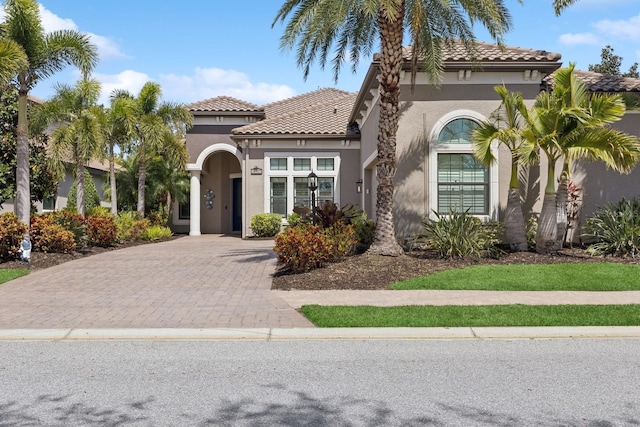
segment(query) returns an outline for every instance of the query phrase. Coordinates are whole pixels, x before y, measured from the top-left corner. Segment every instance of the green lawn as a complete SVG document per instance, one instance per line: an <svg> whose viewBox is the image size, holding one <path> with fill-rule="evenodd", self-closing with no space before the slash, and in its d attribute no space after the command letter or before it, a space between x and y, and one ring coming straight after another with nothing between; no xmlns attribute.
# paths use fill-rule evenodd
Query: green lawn
<svg viewBox="0 0 640 427"><path fill-rule="evenodd" d="M335 327L469 327L492 326L640 326L640 305L559 305L541 306L519 305L455 306L411 306L389 307L355 306L329 306L307 305L302 307L302 312L315 326L328 328Z"/></svg>
<svg viewBox="0 0 640 427"><path fill-rule="evenodd" d="M0 284L14 279L25 275L29 273L29 270L23 269L0 269Z"/></svg>
<svg viewBox="0 0 640 427"><path fill-rule="evenodd" d="M632 265L601 262L603 263L554 264L498 265L487 265L448 270L417 278L395 283L391 288L400 290L419 289L469 290L526 291L553 291L557 290L578 291L615 291L640 290L640 265Z"/></svg>

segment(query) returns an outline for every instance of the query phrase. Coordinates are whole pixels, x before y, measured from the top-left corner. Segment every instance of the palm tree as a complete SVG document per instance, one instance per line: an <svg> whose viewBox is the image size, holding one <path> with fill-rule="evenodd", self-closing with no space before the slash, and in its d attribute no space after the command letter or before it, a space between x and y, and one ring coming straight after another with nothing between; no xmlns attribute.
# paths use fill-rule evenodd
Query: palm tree
<svg viewBox="0 0 640 427"><path fill-rule="evenodd" d="M79 214L84 215L85 165L92 159L99 156L101 147L103 143L102 114L102 107L96 105L100 92L100 83L96 80L82 79L73 88L66 85L57 85L55 94L51 100L44 103L36 111L33 123L33 129L42 129L47 126L56 126L49 137L49 156L52 167L60 180L64 175L66 162L73 162L75 166L75 177L77 184L77 209Z"/></svg>
<svg viewBox="0 0 640 427"><path fill-rule="evenodd" d="M17 137L17 159L15 208L20 221L28 225L30 221L29 154L27 107L27 98L30 91L41 79L47 78L68 65L77 66L86 77L97 63L98 56L96 47L90 43L88 36L72 30L63 30L45 34L42 24L37 0L5 0L4 5L6 15L1 34L2 39L11 40L23 48L27 61L27 65L14 76L19 93Z"/></svg>
<svg viewBox="0 0 640 427"><path fill-rule="evenodd" d="M22 47L12 40L4 39L0 39L0 84L5 84L10 82L18 73L27 68L27 59Z"/></svg>
<svg viewBox="0 0 640 427"><path fill-rule="evenodd" d="M399 114L400 75L403 64L403 35L407 31L413 47L410 52L411 74L413 83L419 67L428 73L433 84L440 82L443 71L443 48L459 39L472 56L475 39L471 23L478 22L487 28L491 36L500 43L504 33L509 29L511 18L502 0L454 0L445 2L437 0L286 0L278 12L272 25L283 21L291 16L281 40L281 47L285 49L295 48L298 65L303 68L303 76L307 77L311 66L316 60L324 68L332 49L334 54L331 60L336 81L342 64L349 57L354 72L361 56L371 54L377 35L381 46L379 90L378 160L377 169L378 183L376 208L377 220L375 240L368 252L376 254L399 255L403 252L395 237L393 211L393 180L396 170L396 136Z"/></svg>
<svg viewBox="0 0 640 427"><path fill-rule="evenodd" d="M554 73L552 92L540 92L531 110L522 112L527 124L523 132L525 141L522 145L524 156L540 149L547 159L547 180L536 238L536 250L542 254L557 251L562 243L566 226L566 212L567 186L569 181L572 161L578 158L603 161L608 167L620 172L629 172L640 158L640 145L637 138L619 131L611 129L608 124L621 119L625 112L624 102L620 96L604 94L591 95L584 83L575 76L573 63L570 67L558 70ZM558 190L556 193L556 163L563 158Z"/></svg>
<svg viewBox="0 0 640 427"><path fill-rule="evenodd" d="M145 198L146 158L153 153L160 153L172 163L186 162L186 150L184 144L184 137L187 129L192 126L193 119L188 110L179 104L160 102L161 88L157 83L147 82L143 87L136 98L124 92L119 93L119 97L135 100L135 112L136 122L134 132L132 136L132 150L136 153L138 161L138 212L143 217L145 212Z"/></svg>
<svg viewBox="0 0 640 427"><path fill-rule="evenodd" d="M528 248L525 225L520 196L518 174L519 162L519 149L522 139L521 130L523 123L521 111L526 108L521 94L510 92L503 86L496 86L494 89L502 100L501 106L491 114L489 121L481 122L473 132L474 154L481 162L488 166L496 161L492 148L492 144L495 140L507 147L511 153L511 174L507 204L504 217L506 237L511 249L515 251L526 251Z"/></svg>
<svg viewBox="0 0 640 427"><path fill-rule="evenodd" d="M563 10L567 7L578 1L579 0L554 0L553 5L554 3L554 8L556 15L560 15Z"/></svg>

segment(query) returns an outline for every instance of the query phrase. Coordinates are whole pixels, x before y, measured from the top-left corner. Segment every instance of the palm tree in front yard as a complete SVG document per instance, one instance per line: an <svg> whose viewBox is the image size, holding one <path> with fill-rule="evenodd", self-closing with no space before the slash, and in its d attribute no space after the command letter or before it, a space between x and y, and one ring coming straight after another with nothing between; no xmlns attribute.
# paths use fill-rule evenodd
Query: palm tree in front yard
<svg viewBox="0 0 640 427"><path fill-rule="evenodd" d="M507 147L511 154L511 173L508 197L504 219L507 242L513 251L526 251L528 247L526 235L526 230L521 201L518 174L520 163L520 155L519 151L522 140L521 130L523 125L522 110L526 108L521 94L508 91L505 86L497 86L493 88L502 100L501 106L492 113L488 121L482 122L472 133L475 156L484 164L488 166L497 160L492 149L492 145L495 141Z"/></svg>
<svg viewBox="0 0 640 427"><path fill-rule="evenodd" d="M39 81L51 76L68 65L77 66L86 77L98 61L97 48L90 43L88 36L72 30L60 30L45 35L40 15L38 2L34 0L4 0L5 20L2 24L1 38L11 40L22 47L27 59L27 66L18 71L15 80L19 95L18 107L16 188L15 209L20 221L27 225L30 223L30 177L29 160L30 150L28 137L27 102L28 94Z"/></svg>
<svg viewBox="0 0 640 427"><path fill-rule="evenodd" d="M584 83L573 74L574 66L558 70L553 74L553 88L550 92L544 91L539 94L532 109L522 111L526 124L523 134L525 141L522 146L525 158L538 149L547 158L547 180L536 238L536 251L542 253L556 252L561 246L566 228L566 201L572 161L578 158L603 161L608 167L620 172L629 172L640 158L640 145L637 138L610 128L609 124L621 119L625 112L624 102L620 96L604 94L591 95ZM558 188L556 192L556 165L562 158L562 166Z"/></svg>
<svg viewBox="0 0 640 427"><path fill-rule="evenodd" d="M12 40L0 38L0 84L3 85L10 82L18 73L27 68L28 61L26 56L22 47Z"/></svg>
<svg viewBox="0 0 640 427"><path fill-rule="evenodd" d="M273 25L290 17L281 40L281 48L296 49L297 62L306 78L313 63L317 60L323 68L330 58L336 81L343 61L350 60L354 72L362 55L370 55L378 36L381 48L379 86L380 107L377 148L377 174L378 180L376 210L377 222L374 244L369 249L369 253L398 256L403 252L395 237L393 209L394 178L396 170L396 138L399 116L400 75L404 63L403 52L403 34L407 33L411 41L410 59L412 83L419 69L428 73L433 84L439 83L443 72L443 49L458 39L469 53L473 53L475 40L472 23L481 23L498 43L510 26L511 17L502 0L454 0L445 2L437 0L286 0L274 19Z"/></svg>

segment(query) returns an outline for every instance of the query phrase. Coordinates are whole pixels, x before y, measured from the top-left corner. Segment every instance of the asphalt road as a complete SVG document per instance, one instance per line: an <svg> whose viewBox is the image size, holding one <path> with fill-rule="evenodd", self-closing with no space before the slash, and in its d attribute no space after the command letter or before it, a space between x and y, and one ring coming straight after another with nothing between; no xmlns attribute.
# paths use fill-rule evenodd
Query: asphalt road
<svg viewBox="0 0 640 427"><path fill-rule="evenodd" d="M76 342L0 342L0 426L74 425L127 426L400 426L615 426L640 425L640 339L592 340L556 340L502 340L330 341Z"/></svg>

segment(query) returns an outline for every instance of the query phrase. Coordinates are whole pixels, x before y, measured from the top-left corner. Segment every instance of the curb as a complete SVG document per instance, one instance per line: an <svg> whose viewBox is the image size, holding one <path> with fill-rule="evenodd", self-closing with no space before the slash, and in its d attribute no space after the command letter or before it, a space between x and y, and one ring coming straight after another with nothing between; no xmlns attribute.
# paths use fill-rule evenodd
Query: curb
<svg viewBox="0 0 640 427"><path fill-rule="evenodd" d="M485 327L471 328L467 327L449 328L293 328L289 329L271 328L258 328L236 329L226 328L204 329L151 328L141 329L0 329L0 341L10 342L21 341L230 341L241 340L264 341L309 340L440 340L469 339L568 339L591 338L640 338L640 326L622 326L620 327Z"/></svg>

